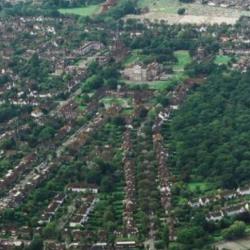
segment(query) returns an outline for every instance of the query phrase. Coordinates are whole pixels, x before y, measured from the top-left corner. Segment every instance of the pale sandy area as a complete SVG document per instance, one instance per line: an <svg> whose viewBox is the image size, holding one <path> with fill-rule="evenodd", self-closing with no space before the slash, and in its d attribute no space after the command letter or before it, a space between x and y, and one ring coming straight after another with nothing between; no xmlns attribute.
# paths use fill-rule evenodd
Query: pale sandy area
<svg viewBox="0 0 250 250"><path fill-rule="evenodd" d="M239 18L240 17L230 17L210 16L187 15L181 16L177 14L171 14L159 13L149 12L149 13L142 15L129 15L125 18L135 18L143 20L144 19L148 19L153 21L156 20L162 20L166 21L170 24L220 24L224 23L229 24L235 24Z"/></svg>
<svg viewBox="0 0 250 250"><path fill-rule="evenodd" d="M249 250L250 248L250 238L248 237L249 238L240 239L242 240L231 241L223 242L216 244L216 248L217 246L219 250L225 249L232 250Z"/></svg>

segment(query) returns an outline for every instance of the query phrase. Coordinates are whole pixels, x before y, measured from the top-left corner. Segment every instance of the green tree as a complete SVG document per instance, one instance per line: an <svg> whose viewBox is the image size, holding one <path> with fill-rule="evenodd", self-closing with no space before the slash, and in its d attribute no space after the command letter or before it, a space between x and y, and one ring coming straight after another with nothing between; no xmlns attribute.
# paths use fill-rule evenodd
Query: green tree
<svg viewBox="0 0 250 250"><path fill-rule="evenodd" d="M43 230L43 236L47 239L56 239L58 237L58 233L57 228L55 223L48 223Z"/></svg>
<svg viewBox="0 0 250 250"><path fill-rule="evenodd" d="M25 249L30 250L43 250L43 243L42 239L38 236L35 236L32 241L30 245L31 246L29 246Z"/></svg>
<svg viewBox="0 0 250 250"><path fill-rule="evenodd" d="M167 225L164 225L161 235L161 238L164 244L164 246L168 248L169 244L169 229Z"/></svg>
<svg viewBox="0 0 250 250"><path fill-rule="evenodd" d="M184 8L179 8L177 12L179 15L184 15L186 11L186 9Z"/></svg>
<svg viewBox="0 0 250 250"><path fill-rule="evenodd" d="M240 221L235 221L230 227L224 230L223 230L222 234L224 239L230 240L239 238L244 236L245 235L246 225L244 222Z"/></svg>

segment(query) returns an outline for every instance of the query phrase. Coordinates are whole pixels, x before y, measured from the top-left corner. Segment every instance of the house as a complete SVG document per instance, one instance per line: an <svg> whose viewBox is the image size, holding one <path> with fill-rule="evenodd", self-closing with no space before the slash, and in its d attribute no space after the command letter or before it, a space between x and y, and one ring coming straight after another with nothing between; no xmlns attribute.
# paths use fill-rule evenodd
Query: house
<svg viewBox="0 0 250 250"><path fill-rule="evenodd" d="M220 196L222 196L220 197L226 200L232 199L237 197L238 193L237 195L237 192L229 190L225 190L227 191L223 191Z"/></svg>
<svg viewBox="0 0 250 250"><path fill-rule="evenodd" d="M79 183L81 184L70 184L67 188L68 191L75 192L90 193L94 193L94 194L98 193L98 188L94 185L89 185L83 184Z"/></svg>
<svg viewBox="0 0 250 250"><path fill-rule="evenodd" d="M47 213L43 213L41 216L40 220L38 222L39 225L41 225L49 223L51 220L51 215Z"/></svg>
<svg viewBox="0 0 250 250"><path fill-rule="evenodd" d="M200 207L200 203L199 200L190 200L192 201L188 201L188 205L193 208L197 208Z"/></svg>
<svg viewBox="0 0 250 250"><path fill-rule="evenodd" d="M124 249L135 248L136 246L136 242L134 241L118 241L115 243L116 249L122 249L126 248Z"/></svg>
<svg viewBox="0 0 250 250"><path fill-rule="evenodd" d="M206 218L207 221L211 221L214 222L222 220L224 216L223 212L220 210L221 211L217 211L209 213L209 214Z"/></svg>
<svg viewBox="0 0 250 250"><path fill-rule="evenodd" d="M89 41L91 42L86 42L84 45L79 48L73 51L75 52L72 52L76 55L80 56L84 56L90 52L91 51L98 51L105 47L104 46L102 43L95 41Z"/></svg>
<svg viewBox="0 0 250 250"><path fill-rule="evenodd" d="M140 82L143 81L147 81L160 80L162 75L163 75L163 68L161 64L154 62L152 63L147 65L139 64L135 64L130 66L126 68L121 72L124 78L131 81L136 81Z"/></svg>
<svg viewBox="0 0 250 250"><path fill-rule="evenodd" d="M225 214L228 216L233 216L241 214L247 212L249 212L249 204L247 203L240 203L242 204L238 204L231 206L227 207L223 209Z"/></svg>
<svg viewBox="0 0 250 250"><path fill-rule="evenodd" d="M250 186L246 186L244 187L240 187L236 189L238 190L236 190L239 195L249 195L250 193Z"/></svg>
<svg viewBox="0 0 250 250"><path fill-rule="evenodd" d="M209 204L211 201L211 196L210 198L208 197L201 197L203 198L199 198L199 202L201 206L205 206Z"/></svg>
<svg viewBox="0 0 250 250"><path fill-rule="evenodd" d="M73 240L73 241L78 242L79 242L83 239L86 240L90 239L89 240L93 239L94 236L95 238L95 233L91 231L84 231L77 229L73 229L72 231L71 229L71 233Z"/></svg>
<svg viewBox="0 0 250 250"><path fill-rule="evenodd" d="M66 250L66 246L65 243L59 243L55 241L44 241L44 250Z"/></svg>
<svg viewBox="0 0 250 250"><path fill-rule="evenodd" d="M19 248L23 246L23 241L19 240L1 240L0 243L0 249L6 250L9 249L13 249L13 250L17 248Z"/></svg>
<svg viewBox="0 0 250 250"><path fill-rule="evenodd" d="M132 81L146 81L147 79L146 69L141 65L139 64L137 64L125 69L122 73L125 79Z"/></svg>
<svg viewBox="0 0 250 250"><path fill-rule="evenodd" d="M31 112L31 117L36 118L41 118L39 117L43 116L43 112L38 108L37 108Z"/></svg>
<svg viewBox="0 0 250 250"><path fill-rule="evenodd" d="M105 0L107 1L103 3L101 8L101 12L106 12L107 11L113 6L117 3L117 0Z"/></svg>
<svg viewBox="0 0 250 250"><path fill-rule="evenodd" d="M83 203L75 212L69 223L69 227L72 228L80 227L81 226L87 222L89 218L89 214L92 212L95 207L95 205L97 202L99 200L92 195L85 198L83 199Z"/></svg>

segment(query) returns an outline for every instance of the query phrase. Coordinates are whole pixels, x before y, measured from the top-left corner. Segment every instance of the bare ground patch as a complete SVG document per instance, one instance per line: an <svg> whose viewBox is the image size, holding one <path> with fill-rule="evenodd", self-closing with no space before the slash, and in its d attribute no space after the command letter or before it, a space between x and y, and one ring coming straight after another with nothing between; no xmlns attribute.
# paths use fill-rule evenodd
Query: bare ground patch
<svg viewBox="0 0 250 250"><path fill-rule="evenodd" d="M233 250L249 250L250 248L250 237L248 237L246 238L234 241L227 241L216 244L216 247L220 250L224 249Z"/></svg>
<svg viewBox="0 0 250 250"><path fill-rule="evenodd" d="M170 24L220 24L224 23L229 24L235 24L239 18L240 17L229 17L209 16L205 16L187 15L181 16L177 14L173 14L157 13L149 12L149 13L142 15L128 15L127 18L134 18L142 20L147 19L154 21L155 20L163 20L169 23Z"/></svg>

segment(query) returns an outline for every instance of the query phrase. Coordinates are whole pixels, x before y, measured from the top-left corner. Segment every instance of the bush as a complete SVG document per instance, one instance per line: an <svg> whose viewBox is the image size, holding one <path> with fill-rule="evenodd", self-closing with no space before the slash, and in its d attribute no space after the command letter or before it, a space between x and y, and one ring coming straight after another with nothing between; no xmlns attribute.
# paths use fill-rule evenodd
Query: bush
<svg viewBox="0 0 250 250"><path fill-rule="evenodd" d="M192 0L178 0L182 3L191 3L195 1Z"/></svg>
<svg viewBox="0 0 250 250"><path fill-rule="evenodd" d="M179 15L184 15L186 11L186 9L184 8L179 8L177 12Z"/></svg>
<svg viewBox="0 0 250 250"><path fill-rule="evenodd" d="M246 226L244 222L239 221L235 221L230 227L224 230L223 229L222 235L224 239L230 240L239 238L245 235Z"/></svg>

